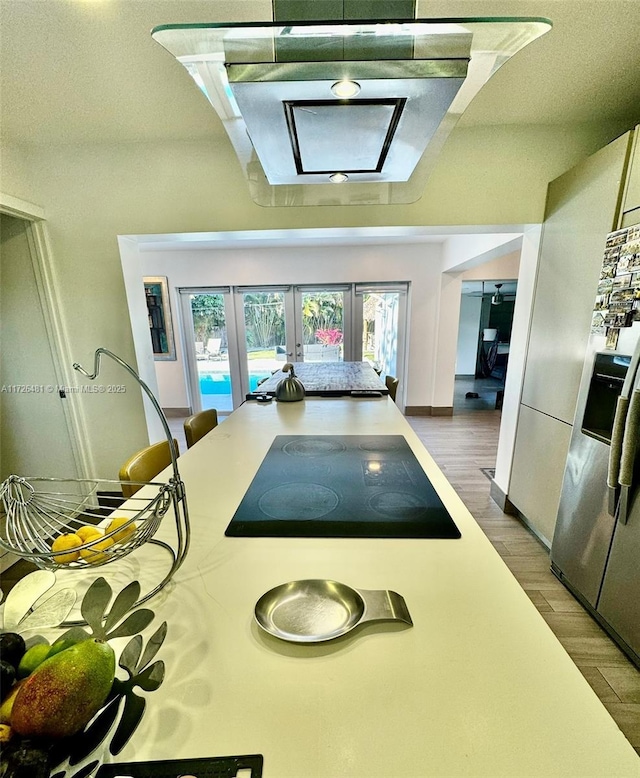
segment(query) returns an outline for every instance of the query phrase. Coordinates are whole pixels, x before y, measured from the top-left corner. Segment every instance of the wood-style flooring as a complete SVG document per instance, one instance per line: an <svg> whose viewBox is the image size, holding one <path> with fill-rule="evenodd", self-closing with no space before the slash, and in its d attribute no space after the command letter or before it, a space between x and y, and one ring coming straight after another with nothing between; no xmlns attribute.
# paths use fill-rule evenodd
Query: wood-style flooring
<svg viewBox="0 0 640 778"><path fill-rule="evenodd" d="M491 410L457 410L454 403L454 415L450 417L406 417L409 423L431 454L496 549L635 749L640 755L640 673L597 623L551 572L548 551L517 518L503 513L489 495L491 482L483 470L495 467L501 411Z"/></svg>

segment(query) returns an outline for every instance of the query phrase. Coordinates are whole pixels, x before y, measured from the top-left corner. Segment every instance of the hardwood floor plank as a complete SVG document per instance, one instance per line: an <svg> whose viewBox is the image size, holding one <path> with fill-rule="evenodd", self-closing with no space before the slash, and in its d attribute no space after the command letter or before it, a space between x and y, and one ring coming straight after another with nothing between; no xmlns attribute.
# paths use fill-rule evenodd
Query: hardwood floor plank
<svg viewBox="0 0 640 778"><path fill-rule="evenodd" d="M505 545L500 541L496 541L490 538L489 538L492 544L501 557L504 557L508 552Z"/></svg>
<svg viewBox="0 0 640 778"><path fill-rule="evenodd" d="M640 705L624 703L604 702L605 706L631 744L636 748L640 748Z"/></svg>
<svg viewBox="0 0 640 778"><path fill-rule="evenodd" d="M584 611L567 613L560 613L551 611L544 614L544 618L557 636L568 637L580 637L589 638L591 637L608 638L599 625Z"/></svg>
<svg viewBox="0 0 640 778"><path fill-rule="evenodd" d="M530 590L526 592L526 593L538 610L538 611L542 613L549 612L553 610L552 608L539 590Z"/></svg>
<svg viewBox="0 0 640 778"><path fill-rule="evenodd" d="M579 666L580 671L592 687L602 702L609 702L616 703L621 701L615 691L606 680L599 668L587 666Z"/></svg>
<svg viewBox="0 0 640 778"><path fill-rule="evenodd" d="M539 541L532 536L528 538L526 536L516 540L505 542L511 554L516 555L538 555L541 553L545 554L548 559L548 553L540 543Z"/></svg>
<svg viewBox="0 0 640 778"><path fill-rule="evenodd" d="M533 589L542 591L546 595L547 590L552 595L559 591L558 587L562 585L552 577L550 578L545 571L512 571L522 587L526 590Z"/></svg>
<svg viewBox="0 0 640 778"><path fill-rule="evenodd" d="M622 702L640 704L640 673L635 667L619 666L602 667L600 671L607 682L612 688Z"/></svg>
<svg viewBox="0 0 640 778"><path fill-rule="evenodd" d="M506 555L503 559L513 573L531 572L546 573L549 567L548 560L543 557L531 556L522 556Z"/></svg>
<svg viewBox="0 0 640 778"><path fill-rule="evenodd" d="M554 611L561 612L584 612L583 606L568 592L563 588L558 589L548 590L542 593L546 600Z"/></svg>

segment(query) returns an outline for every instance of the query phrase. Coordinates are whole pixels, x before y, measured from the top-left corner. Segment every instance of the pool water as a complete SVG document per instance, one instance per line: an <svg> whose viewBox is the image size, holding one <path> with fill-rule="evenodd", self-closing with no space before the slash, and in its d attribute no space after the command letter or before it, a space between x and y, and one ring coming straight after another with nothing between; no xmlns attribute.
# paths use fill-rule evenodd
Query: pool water
<svg viewBox="0 0 640 778"><path fill-rule="evenodd" d="M230 375L225 373L203 374L199 378L200 391L202 395L231 395L231 386ZM249 377L249 390L252 392L256 390L260 379L271 376L270 371L258 374L251 374Z"/></svg>

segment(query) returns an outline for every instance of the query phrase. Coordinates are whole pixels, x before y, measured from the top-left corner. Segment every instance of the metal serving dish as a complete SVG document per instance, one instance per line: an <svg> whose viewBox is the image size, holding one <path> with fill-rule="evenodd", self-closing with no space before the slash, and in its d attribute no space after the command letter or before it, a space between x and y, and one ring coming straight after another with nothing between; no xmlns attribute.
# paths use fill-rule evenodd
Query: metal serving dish
<svg viewBox="0 0 640 778"><path fill-rule="evenodd" d="M335 581L323 579L308 579L281 584L262 595L256 604L254 614L258 625L268 633L286 641L308 643L327 641L345 634L363 623L379 621L398 621L414 625L403 597L395 592L386 590L360 590Z"/></svg>

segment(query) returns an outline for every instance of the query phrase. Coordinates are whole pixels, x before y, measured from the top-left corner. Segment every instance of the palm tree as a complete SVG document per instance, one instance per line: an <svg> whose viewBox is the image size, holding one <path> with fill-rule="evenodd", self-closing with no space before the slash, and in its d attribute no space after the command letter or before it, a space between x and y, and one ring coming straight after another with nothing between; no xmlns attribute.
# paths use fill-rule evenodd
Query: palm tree
<svg viewBox="0 0 640 778"><path fill-rule="evenodd" d="M304 340L305 344L312 344L316 342L316 331L334 329L343 331L343 292L308 292L303 295L302 304L303 328Z"/></svg>
<svg viewBox="0 0 640 778"><path fill-rule="evenodd" d="M205 343L213 336L222 337L226 330L224 303L223 294L198 294L191 297L191 304L195 341Z"/></svg>
<svg viewBox="0 0 640 778"><path fill-rule="evenodd" d="M244 307L247 345L256 348L270 348L284 342L284 303L282 293L245 293L244 298Z"/></svg>

